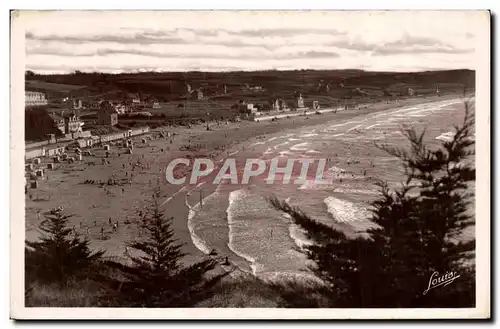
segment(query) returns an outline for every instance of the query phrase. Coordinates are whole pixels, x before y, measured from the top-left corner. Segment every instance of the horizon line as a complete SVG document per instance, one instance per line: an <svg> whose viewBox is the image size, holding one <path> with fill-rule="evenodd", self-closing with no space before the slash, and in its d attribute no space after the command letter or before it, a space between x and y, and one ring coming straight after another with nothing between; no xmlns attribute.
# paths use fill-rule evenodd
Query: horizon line
<svg viewBox="0 0 500 329"><path fill-rule="evenodd" d="M142 74L151 73L155 74L174 73L184 74L191 73L246 73L269 72L290 72L311 71L315 72L322 71L333 71L337 72L342 71L357 71L369 73L415 73L436 72L459 71L470 71L475 72L474 69L467 68L445 69L431 69L433 68L413 71L370 70L352 68L340 69L281 69L277 68L273 69L251 70L245 70L241 69L235 70L186 70L172 71L162 70L158 71L152 70L137 71L133 70L129 71L113 72L105 72L97 70L82 70L76 69L71 72L61 73L40 73L40 71L26 68L25 73L29 71L35 73L33 74L41 76L48 75L72 75L78 72L82 74L103 74L110 75L133 74Z"/></svg>

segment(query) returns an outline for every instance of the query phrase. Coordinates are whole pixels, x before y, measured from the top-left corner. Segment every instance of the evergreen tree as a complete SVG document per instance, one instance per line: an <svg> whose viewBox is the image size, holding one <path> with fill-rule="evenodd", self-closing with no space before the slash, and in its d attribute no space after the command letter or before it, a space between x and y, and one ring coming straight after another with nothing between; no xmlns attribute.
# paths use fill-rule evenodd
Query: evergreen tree
<svg viewBox="0 0 500 329"><path fill-rule="evenodd" d="M132 265L125 265L115 262L109 264L121 270L126 279L115 286L119 286L118 302L121 306L142 307L184 307L193 305L208 296L213 285L218 282L221 276L217 275L207 278L207 273L215 267L216 262L210 259L201 261L186 267L182 263L182 259L185 255L181 250L182 245L177 243L171 228L172 218L166 219L160 210L159 199L159 191L155 190L153 203L145 219L145 227L147 231L147 237L140 241L133 242L128 244L128 256Z"/></svg>
<svg viewBox="0 0 500 329"><path fill-rule="evenodd" d="M26 280L28 282L35 280L42 282L50 282L64 284L71 278L79 277L83 277L91 275L91 268L95 261L99 260L105 251L92 252L89 247L89 240L85 238L82 241L77 234L71 229L67 227L67 222L71 215L65 215L59 210L55 210L46 215L44 221L39 225L42 235L38 241L26 241L25 256Z"/></svg>
<svg viewBox="0 0 500 329"><path fill-rule="evenodd" d="M433 150L425 145L423 133L419 134L413 129L405 129L404 133L410 142L411 148L409 152L399 149L381 146L385 150L402 161L405 171L406 179L398 189L391 191L386 184L380 183L381 196L372 202L373 210L372 220L380 227L368 230L368 237L347 238L343 233L310 218L306 214L275 199L271 200L274 206L290 214L296 223L305 229L307 235L315 244L305 247L304 251L315 264L312 269L328 286L327 294L333 307L473 307L475 303L475 284L474 267L470 261L475 251L475 240L463 242L460 236L465 229L474 223L474 219L467 211L470 205L471 193L466 189L475 179L475 170L468 157L472 155L474 119L470 102L465 102L465 117L461 127L455 127L454 139L442 143L441 147ZM436 288L424 293L432 276L437 277L452 272L461 276L445 287Z"/></svg>

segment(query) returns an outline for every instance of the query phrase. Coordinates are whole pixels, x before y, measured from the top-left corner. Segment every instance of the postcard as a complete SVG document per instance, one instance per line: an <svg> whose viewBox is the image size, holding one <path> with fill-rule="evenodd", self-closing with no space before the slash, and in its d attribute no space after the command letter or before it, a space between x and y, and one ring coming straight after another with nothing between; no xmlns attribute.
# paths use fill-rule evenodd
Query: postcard
<svg viewBox="0 0 500 329"><path fill-rule="evenodd" d="M20 319L481 319L490 318L490 12L482 11L41 11L11 11L11 298L11 318Z"/></svg>

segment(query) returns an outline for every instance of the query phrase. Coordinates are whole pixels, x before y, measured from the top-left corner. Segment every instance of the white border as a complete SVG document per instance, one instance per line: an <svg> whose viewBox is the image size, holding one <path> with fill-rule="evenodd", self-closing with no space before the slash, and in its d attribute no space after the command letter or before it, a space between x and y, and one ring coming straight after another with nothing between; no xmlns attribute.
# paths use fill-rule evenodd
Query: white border
<svg viewBox="0 0 500 329"><path fill-rule="evenodd" d="M476 161L477 177L476 212L477 223L476 227L477 305L476 309L319 309L307 310L285 309L135 309L113 308L23 308L24 296L23 264L21 260L24 255L24 201L22 184L10 184L11 210L11 317L21 319L333 319L366 319L375 318L379 319L414 318L428 319L433 318L482 318L490 314L490 212L490 192L489 188L490 172L490 128L489 124L490 98L490 38L489 15L485 12L484 21L479 28L481 32L476 46L479 66L476 72L476 146L477 156ZM24 154L24 113L23 109L24 63L24 31L22 18L12 22L12 38L11 115L10 126L11 142L10 147L11 182L23 182ZM60 8L68 7L61 4Z"/></svg>

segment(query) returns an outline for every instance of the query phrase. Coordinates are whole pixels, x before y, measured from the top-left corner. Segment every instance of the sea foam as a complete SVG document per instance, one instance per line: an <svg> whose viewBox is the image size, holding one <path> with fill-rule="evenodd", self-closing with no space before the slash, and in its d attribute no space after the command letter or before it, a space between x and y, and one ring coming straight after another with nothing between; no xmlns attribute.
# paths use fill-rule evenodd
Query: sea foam
<svg viewBox="0 0 500 329"><path fill-rule="evenodd" d="M324 199L324 203L326 204L328 213L338 222L349 222L367 220L371 214L367 209L361 206L348 201L344 200L331 196Z"/></svg>

